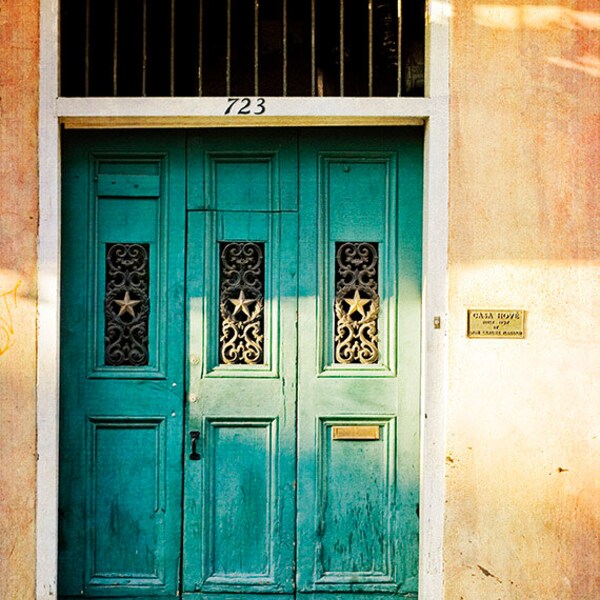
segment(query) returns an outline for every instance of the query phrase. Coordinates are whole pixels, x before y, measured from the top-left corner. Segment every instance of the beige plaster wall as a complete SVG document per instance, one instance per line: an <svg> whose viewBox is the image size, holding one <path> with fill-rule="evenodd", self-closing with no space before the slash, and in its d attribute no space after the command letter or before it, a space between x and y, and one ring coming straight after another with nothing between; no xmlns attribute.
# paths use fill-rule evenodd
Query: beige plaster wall
<svg viewBox="0 0 600 600"><path fill-rule="evenodd" d="M27 600L34 597L35 577L35 547L36 409L35 402L36 368L36 241L38 222L37 147L38 43L38 0L0 0L0 600Z"/></svg>
<svg viewBox="0 0 600 600"><path fill-rule="evenodd" d="M450 325L450 385L449 389L445 545L446 599L451 600L593 600L600 597L600 199L599 195L600 139L600 6L593 0L514 1L480 3L470 0L457 0L450 5L452 37L451 68ZM466 338L466 308L527 309L527 337L523 340L482 340Z"/></svg>
<svg viewBox="0 0 600 600"><path fill-rule="evenodd" d="M600 487L599 378L600 316L600 223L598 189L599 144L600 12L594 0L487 4L458 0L448 5L452 35L451 107L452 129L450 221L450 398L448 413L447 492L445 539L446 599L453 600L593 599L600 596ZM0 0L0 439L0 599L34 598L35 420L35 352L37 189L37 119L38 9L36 0ZM528 311L526 340L470 340L465 337L467 307L522 308Z"/></svg>

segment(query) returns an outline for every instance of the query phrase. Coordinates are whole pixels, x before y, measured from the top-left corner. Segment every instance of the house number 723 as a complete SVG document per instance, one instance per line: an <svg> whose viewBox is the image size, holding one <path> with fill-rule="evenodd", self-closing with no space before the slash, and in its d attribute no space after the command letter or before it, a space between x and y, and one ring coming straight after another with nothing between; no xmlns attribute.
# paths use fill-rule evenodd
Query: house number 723
<svg viewBox="0 0 600 600"><path fill-rule="evenodd" d="M262 115L266 110L265 99L261 97L254 99L254 100L245 96L244 98L227 98L228 105L224 111L224 115L236 114L239 115Z"/></svg>

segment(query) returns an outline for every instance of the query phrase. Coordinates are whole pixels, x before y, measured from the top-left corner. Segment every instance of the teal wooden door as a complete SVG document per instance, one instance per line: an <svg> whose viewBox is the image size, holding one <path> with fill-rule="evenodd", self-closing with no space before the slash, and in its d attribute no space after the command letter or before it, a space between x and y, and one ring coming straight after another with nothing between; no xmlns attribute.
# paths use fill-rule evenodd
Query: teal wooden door
<svg viewBox="0 0 600 600"><path fill-rule="evenodd" d="M296 439L296 352L298 172L296 143L283 133L256 136L245 133L234 138L221 134L205 134L190 139L190 179L188 235L189 386L185 465L183 594L201 598L292 596L294 591Z"/></svg>
<svg viewBox="0 0 600 600"><path fill-rule="evenodd" d="M91 134L83 132L63 136L63 159L60 435L59 559L59 592L62 597L119 597L174 596L178 592L181 537L181 442L183 427L184 260L185 200L185 136L161 133Z"/></svg>
<svg viewBox="0 0 600 600"><path fill-rule="evenodd" d="M66 136L64 162L61 408L60 597L186 597L191 600L291 598L364 599L417 595L418 544L422 131L408 127L399 131L369 130L240 131L78 134Z"/></svg>
<svg viewBox="0 0 600 600"><path fill-rule="evenodd" d="M383 598L392 595L413 596L417 591L418 551L419 435L422 149L419 130L403 129L399 132L376 131L308 132L300 136L300 253L299 290L297 588L299 596L317 599Z"/></svg>

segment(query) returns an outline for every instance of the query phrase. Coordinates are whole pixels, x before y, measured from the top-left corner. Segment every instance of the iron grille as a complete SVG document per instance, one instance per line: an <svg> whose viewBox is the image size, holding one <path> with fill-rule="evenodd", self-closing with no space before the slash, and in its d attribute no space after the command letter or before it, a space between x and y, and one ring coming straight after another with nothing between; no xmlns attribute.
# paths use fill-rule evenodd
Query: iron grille
<svg viewBox="0 0 600 600"><path fill-rule="evenodd" d="M361 96L423 96L424 68L424 0L61 0L61 96Z"/></svg>
<svg viewBox="0 0 600 600"><path fill-rule="evenodd" d="M104 309L105 319L105 364L113 366L138 366L149 365L148 330L150 308L149 293L149 244L133 244L111 243L106 245L106 275Z"/></svg>
<svg viewBox="0 0 600 600"><path fill-rule="evenodd" d="M379 248L377 242L336 242L335 299L334 305L335 319L335 362L342 364L372 364L377 362L379 357L378 344L378 319L380 303L378 288L379 270Z"/></svg>
<svg viewBox="0 0 600 600"><path fill-rule="evenodd" d="M220 344L219 359L221 364L263 364L264 324L264 242L220 242L220 334L219 338Z"/></svg>

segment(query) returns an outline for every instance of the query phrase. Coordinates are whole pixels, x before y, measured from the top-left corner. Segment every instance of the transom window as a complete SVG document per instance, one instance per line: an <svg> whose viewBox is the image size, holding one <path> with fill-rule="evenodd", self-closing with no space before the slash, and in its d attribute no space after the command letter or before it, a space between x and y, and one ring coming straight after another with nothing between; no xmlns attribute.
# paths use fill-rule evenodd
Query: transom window
<svg viewBox="0 0 600 600"><path fill-rule="evenodd" d="M424 0L61 0L61 96L287 96L379 97L422 96L424 88Z"/></svg>

